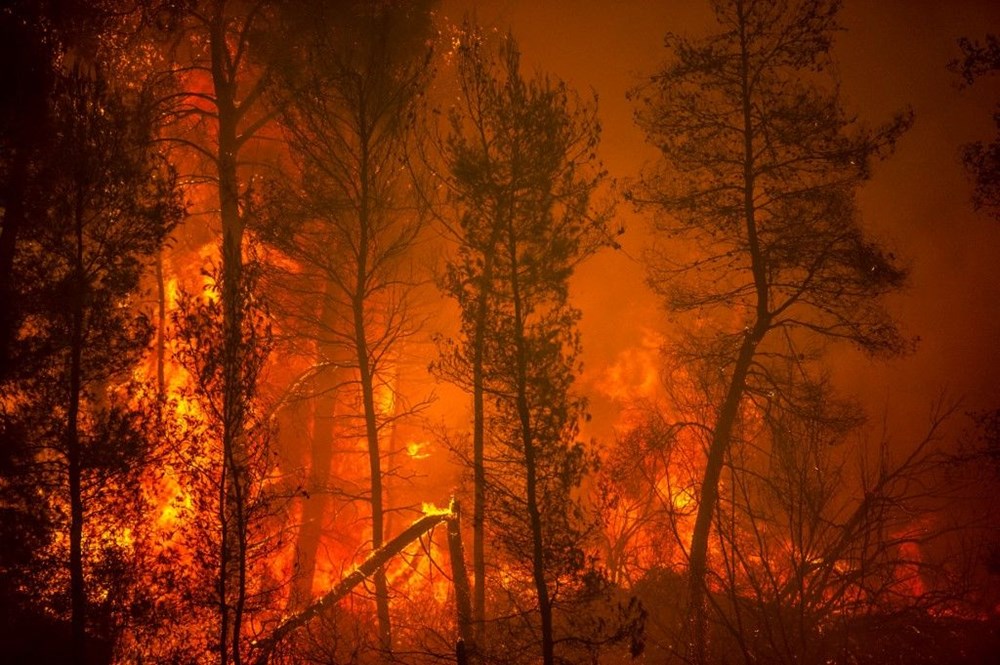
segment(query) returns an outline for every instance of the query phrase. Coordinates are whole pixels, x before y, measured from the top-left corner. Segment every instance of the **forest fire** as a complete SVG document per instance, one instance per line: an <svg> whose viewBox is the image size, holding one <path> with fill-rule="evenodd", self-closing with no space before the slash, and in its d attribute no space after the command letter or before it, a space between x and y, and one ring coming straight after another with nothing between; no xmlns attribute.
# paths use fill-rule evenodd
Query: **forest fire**
<svg viewBox="0 0 1000 665"><path fill-rule="evenodd" d="M1000 398L990 372L1000 317L970 300L974 283L1000 297L991 250L1000 242L997 139L984 143L1000 60L998 36L974 33L999 11L962 1L971 18L944 16L927 0L911 11L838 0L716 0L704 3L542 3L447 0L201 0L79 5L18 0L0 10L0 43L7 57L0 122L0 663L215 663L219 665L584 663L987 664L1000 647L1000 520L990 494L1000 481ZM871 83L871 71L894 63L892 49L933 60L935 75L906 70L914 104ZM974 398L917 403L940 376L956 377ZM921 242L988 268L961 282ZM979 234L965 246L940 223L922 208L945 212ZM883 28L900 23L926 30L920 47ZM940 192L923 181L928 152L947 143L934 173ZM925 326L934 361L916 344ZM963 117L934 124L943 106ZM976 358L943 343L977 345ZM904 229L900 209L923 222Z"/></svg>

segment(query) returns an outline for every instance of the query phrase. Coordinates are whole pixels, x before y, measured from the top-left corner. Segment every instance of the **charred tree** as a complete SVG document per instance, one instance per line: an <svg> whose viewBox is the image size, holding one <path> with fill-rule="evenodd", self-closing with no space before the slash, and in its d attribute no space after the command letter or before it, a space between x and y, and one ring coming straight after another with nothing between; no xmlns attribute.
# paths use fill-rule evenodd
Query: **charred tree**
<svg viewBox="0 0 1000 665"><path fill-rule="evenodd" d="M853 197L858 187L870 177L872 162L887 155L911 119L905 114L874 130L864 129L843 111L828 65L839 3L825 0L783 1L730 0L713 4L720 32L699 40L668 36L671 59L663 70L631 93L640 103L637 121L663 156L661 169L649 171L633 194L638 205L657 211L657 229L665 236L689 240L677 256L666 243L650 259L650 282L673 312L696 312L713 324L711 331L690 335L684 352L723 378L713 392L706 462L689 556L691 657L700 664L706 661L706 580L710 536L724 463L751 397L780 389L768 383L767 361L774 358L800 358L804 366L819 339L844 339L877 356L902 352L907 344L879 304L880 297L900 287L905 276L892 255L867 235L859 223Z"/></svg>
<svg viewBox="0 0 1000 665"><path fill-rule="evenodd" d="M74 661L103 658L123 633L122 609L134 589L137 568L121 565L134 552L121 534L126 525L133 530L143 506L134 500L141 471L147 468L152 430L146 428L144 405L128 389L149 337L148 321L137 312L143 261L148 261L181 215L171 170L153 147L157 130L148 76L123 77L123 27L133 15L129 12L113 14L103 2L86 8L14 2L5 6L0 21L6 62L0 116L0 168L4 182L0 190L0 444L0 503L5 505L0 575L9 580L0 603L10 610L5 646L13 659ZM65 620L65 647L45 643ZM4 522L10 517L24 524L13 531ZM13 535L20 544L7 545Z"/></svg>
<svg viewBox="0 0 1000 665"><path fill-rule="evenodd" d="M482 643L486 611L486 422L484 365L486 358L486 344L492 300L496 251L503 229L501 223L485 223L485 233L479 233L471 226L475 218L460 210L461 224L453 232L459 244L460 261L449 265L445 283L447 291L457 300L462 311L463 333L467 336L466 349L452 351L455 355L444 360L439 367L441 373L460 384L466 383L461 377L467 372L461 366L466 363L470 379L466 388L471 393L473 406L472 449L473 489L473 593L472 606L476 640ZM487 135L489 124L484 107L489 79L477 70L472 57L460 59L459 79L465 104L452 117L453 135L465 116L478 131L477 142L480 149L488 150L490 140ZM456 162L459 156L453 152L458 146L453 137L441 150L447 160ZM449 182L454 199L462 206L461 183ZM486 182L492 181L494 164L488 160L484 163ZM472 198L473 205L481 206L488 203Z"/></svg>

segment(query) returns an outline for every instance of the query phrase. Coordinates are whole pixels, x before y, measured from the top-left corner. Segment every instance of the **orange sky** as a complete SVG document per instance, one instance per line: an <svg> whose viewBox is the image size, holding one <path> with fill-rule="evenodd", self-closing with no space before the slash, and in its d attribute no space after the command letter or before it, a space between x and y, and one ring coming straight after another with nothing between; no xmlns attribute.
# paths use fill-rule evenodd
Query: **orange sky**
<svg viewBox="0 0 1000 665"><path fill-rule="evenodd" d="M1000 31L1000 2L989 0L846 0L841 17L845 30L834 47L847 107L872 124L909 105L915 110L916 124L900 143L897 154L879 167L861 196L864 222L912 267L911 287L891 304L909 333L921 338L916 354L887 363L873 363L851 351L841 349L830 359L842 388L864 400L875 423L886 413L893 439L907 440L924 432L929 406L942 391L963 399L963 410L1000 407L1000 384L994 372L1000 365L1000 224L972 212L968 203L970 190L957 158L960 144L993 135L991 116L1000 96L1000 76L962 91L945 64L959 54L955 42L961 35L977 38L989 30ZM511 31L519 41L526 66L560 76L583 93L592 88L600 95L600 114L604 128L602 158L613 176L622 180L636 175L644 162L655 157L632 122L632 108L623 95L642 75L652 73L663 57L662 38L667 31L696 35L712 27L707 1L690 0L444 0L441 14L458 22L471 7L481 24ZM579 270L574 297L584 311L582 326L587 367L583 389L593 397L594 434L608 435L613 409L593 396L616 360L650 346L651 333L665 324L644 281L640 258L648 239L648 221L622 204L618 212L628 228L621 253L605 252Z"/></svg>

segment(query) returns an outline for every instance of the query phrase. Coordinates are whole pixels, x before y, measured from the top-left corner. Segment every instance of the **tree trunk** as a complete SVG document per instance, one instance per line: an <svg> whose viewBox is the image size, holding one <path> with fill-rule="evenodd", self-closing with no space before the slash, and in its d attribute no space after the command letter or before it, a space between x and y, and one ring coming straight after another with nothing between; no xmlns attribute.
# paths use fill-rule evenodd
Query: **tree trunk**
<svg viewBox="0 0 1000 665"><path fill-rule="evenodd" d="M511 263L511 283L514 314L514 330L517 368L516 405L524 450L527 507L532 543L532 573L538 599L541 628L543 665L554 665L554 641L552 621L552 606L545 576L544 548L541 511L538 504L537 463L535 444L527 393L527 369L528 361L524 335L523 305L518 274L517 247L512 226L509 231L509 255Z"/></svg>
<svg viewBox="0 0 1000 665"><path fill-rule="evenodd" d="M157 397L159 404L159 410L162 411L162 407L166 400L165 359L166 329L166 292L163 265L163 251L161 246L157 251L155 262L155 276L157 288L157 310L156 357Z"/></svg>
<svg viewBox="0 0 1000 665"><path fill-rule="evenodd" d="M689 617L690 629L689 656L696 665L704 665L707 659L707 626L706 585L708 544L714 512L718 499L718 486L731 436L745 389L745 379L752 360L756 343L747 335L743 341L726 396L716 421L706 463L696 519L691 541L689 559Z"/></svg>
<svg viewBox="0 0 1000 665"><path fill-rule="evenodd" d="M374 400L374 379L370 362L363 318L363 303L356 298L355 305L355 341L358 353L358 361L365 422L365 429L368 451L371 486L372 526L372 549L377 550L382 547L384 540L384 519L381 459L376 412ZM391 651L392 645L387 583L384 569L380 567L373 574L380 646L387 653Z"/></svg>
<svg viewBox="0 0 1000 665"><path fill-rule="evenodd" d="M211 68L218 115L218 143L217 162L222 244L223 376L223 427L222 440L224 473L220 473L222 501L221 512L223 538L219 585L220 609L220 664L226 665L230 652L234 665L240 665L242 621L246 597L246 537L245 456L242 450L244 430L244 393L248 388L242 385L243 349L242 320L243 305L241 292L243 223L239 209L239 185L237 167L239 113L236 104L234 74L229 68L225 3L219 0L210 27ZM235 590L228 589L235 581Z"/></svg>
<svg viewBox="0 0 1000 665"><path fill-rule="evenodd" d="M356 250L356 278L352 300L354 327L354 341L361 387L371 484L372 526L372 549L377 550L382 547L384 540L385 519L383 505L383 482L381 468L381 454L374 396L374 384L376 368L372 367L365 319L369 277L368 257L372 249L372 212L370 198L372 194L371 181L375 177L370 163L372 139L365 108L362 103L358 117L359 155L358 239ZM373 576L380 648L387 654L391 652L392 642L388 587L384 569L380 567Z"/></svg>
<svg viewBox="0 0 1000 665"><path fill-rule="evenodd" d="M468 579L461 536L460 511L459 504L453 500L451 507L452 516L447 520L447 533L452 571L460 646L457 650L464 653L467 661L469 652L476 653L472 625L472 610Z"/></svg>
<svg viewBox="0 0 1000 665"><path fill-rule="evenodd" d="M492 285L493 251L486 251L484 258L484 267L473 333L473 357L472 361L474 422L473 427L474 508L473 513L473 571L474 591L473 606L474 638L479 645L483 643L485 623L485 523L486 497L485 444L484 369L483 369L489 293Z"/></svg>
<svg viewBox="0 0 1000 665"><path fill-rule="evenodd" d="M315 395L312 401L312 430L307 487L307 496L304 500L296 548L296 576L289 602L289 609L298 609L307 605L311 599L317 553L321 540L325 513L328 505L328 489L334 440L335 411L337 403L338 367L328 366L319 370L314 381ZM330 364L337 355L337 346L323 339L324 330L329 330L334 324L334 284L328 280L317 334L320 363Z"/></svg>
<svg viewBox="0 0 1000 665"><path fill-rule="evenodd" d="M69 366L69 378L66 432L66 448L70 505L69 560L71 603L71 628L73 659L74 665L83 665L87 661L86 626L86 595L83 568L82 540L83 520L81 445L79 435L79 415L82 385L82 361L84 318L84 302L86 291L83 250L83 209L82 196L78 195L75 214L76 238L76 253L74 271L75 288L73 293Z"/></svg>
<svg viewBox="0 0 1000 665"><path fill-rule="evenodd" d="M726 453L731 443L731 435L745 391L745 381L754 357L757 346L768 331L770 324L769 295L765 262L759 243L754 195L755 186L754 129L752 117L751 81L746 31L746 20L741 7L739 21L741 53L740 65L743 142L741 159L743 166L743 214L756 298L755 320L751 330L746 332L739 351L724 401L718 414L706 463L695 526L692 536L689 561L689 614L691 625L690 654L695 665L704 665L708 659L706 587L708 541L711 529L712 519L718 499L718 485Z"/></svg>

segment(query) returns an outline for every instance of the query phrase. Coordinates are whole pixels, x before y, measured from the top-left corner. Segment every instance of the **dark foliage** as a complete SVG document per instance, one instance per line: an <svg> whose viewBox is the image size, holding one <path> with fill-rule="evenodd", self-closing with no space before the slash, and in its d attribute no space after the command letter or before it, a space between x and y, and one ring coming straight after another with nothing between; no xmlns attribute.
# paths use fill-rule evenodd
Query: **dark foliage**
<svg viewBox="0 0 1000 665"><path fill-rule="evenodd" d="M977 141L962 147L962 160L974 184L972 201L975 208L984 210L993 217L1000 219L1000 137L989 141ZM962 57L951 62L948 68L961 76L964 85L970 86L977 80L983 77L996 74L1000 69L1000 39L997 35L988 34L983 42L975 41L965 38L959 40ZM1000 107L992 118L1000 131Z"/></svg>

